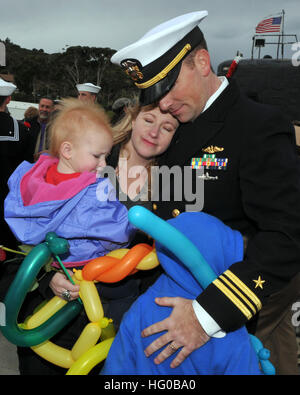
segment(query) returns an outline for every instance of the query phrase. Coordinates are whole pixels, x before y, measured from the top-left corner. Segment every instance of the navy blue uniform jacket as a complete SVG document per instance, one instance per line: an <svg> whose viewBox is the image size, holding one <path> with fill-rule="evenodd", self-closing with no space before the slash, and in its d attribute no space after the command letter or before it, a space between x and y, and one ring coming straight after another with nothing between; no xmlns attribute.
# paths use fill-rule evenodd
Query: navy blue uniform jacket
<svg viewBox="0 0 300 395"><path fill-rule="evenodd" d="M230 81L229 85L208 109L193 122L182 125L174 139L163 163L170 167L177 165L181 168L190 167L194 158L204 158L204 155L214 155L218 159L227 159L226 170L211 166L203 169L212 178L204 180L204 204L202 210L220 219L232 228L238 230L249 239L244 258L234 263L219 280L211 284L197 299L202 306L219 324L223 330L228 331L236 329L250 320L259 311L269 295L282 289L295 274L300 270L300 175L299 158L296 151L295 134L291 123L274 107L257 103L241 94L235 81ZM156 214L165 220L186 210L186 204L193 204L186 201L184 192L182 198L175 202L173 191L174 182L172 178L169 184L165 181L163 186L171 190L171 201L157 201L154 206ZM193 169L193 177L197 177L197 170Z"/></svg>

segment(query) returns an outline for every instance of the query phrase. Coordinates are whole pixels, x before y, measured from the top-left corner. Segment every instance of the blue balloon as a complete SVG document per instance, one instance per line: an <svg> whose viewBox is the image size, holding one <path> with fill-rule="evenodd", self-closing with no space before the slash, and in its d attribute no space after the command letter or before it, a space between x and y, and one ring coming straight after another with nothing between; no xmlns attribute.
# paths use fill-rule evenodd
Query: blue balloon
<svg viewBox="0 0 300 395"><path fill-rule="evenodd" d="M128 217L130 222L143 231L148 234L154 239L159 240L160 243L180 259L195 277L203 289L204 289L218 277L208 264L196 246L182 233L167 222L163 220L142 206L134 206L129 211Z"/></svg>
<svg viewBox="0 0 300 395"><path fill-rule="evenodd" d="M251 342L255 350L260 362L263 372L267 375L275 375L275 369L271 362L268 360L270 356L270 354L269 350L265 349L263 345L259 339L255 336L249 334Z"/></svg>

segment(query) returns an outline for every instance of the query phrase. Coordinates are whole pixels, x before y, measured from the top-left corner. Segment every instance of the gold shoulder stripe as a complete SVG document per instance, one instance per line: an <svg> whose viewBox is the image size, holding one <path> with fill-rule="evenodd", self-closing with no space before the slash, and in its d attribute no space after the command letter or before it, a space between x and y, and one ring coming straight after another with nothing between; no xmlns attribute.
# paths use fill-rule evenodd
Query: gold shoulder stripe
<svg viewBox="0 0 300 395"><path fill-rule="evenodd" d="M219 280L217 279L213 281L213 283L221 292L225 294L230 301L242 312L247 319L248 320L250 320L252 318L252 314L238 298Z"/></svg>
<svg viewBox="0 0 300 395"><path fill-rule="evenodd" d="M229 286L239 297L241 299L249 306L255 315L256 313L256 309L254 305L236 288L231 282L222 275L219 278Z"/></svg>
<svg viewBox="0 0 300 395"><path fill-rule="evenodd" d="M136 86L141 89L145 89L155 84L167 76L167 75L181 60L192 48L190 44L186 44L184 47L172 61L159 73L156 76L149 80L143 83L135 83Z"/></svg>
<svg viewBox="0 0 300 395"><path fill-rule="evenodd" d="M258 297L239 279L236 275L229 270L226 270L224 274L238 287L239 287L242 292L244 292L245 295L254 303L258 310L258 311L261 310L262 306L262 304Z"/></svg>

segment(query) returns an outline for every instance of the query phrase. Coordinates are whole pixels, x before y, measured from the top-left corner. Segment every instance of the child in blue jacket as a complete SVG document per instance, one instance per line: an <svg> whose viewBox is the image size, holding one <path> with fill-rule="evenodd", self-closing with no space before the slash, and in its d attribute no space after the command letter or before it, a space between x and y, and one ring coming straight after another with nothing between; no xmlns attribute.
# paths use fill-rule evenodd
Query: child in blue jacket
<svg viewBox="0 0 300 395"><path fill-rule="evenodd" d="M140 337L142 330L151 325L168 317L171 312L171 307L161 307L155 303L155 297L181 297L193 299L201 293L202 289L198 282L185 266L169 251L160 244L158 239L156 243L156 249L159 260L165 272L131 307L124 317L119 330L110 350L101 374L106 375L185 375L204 374L208 375L217 374L261 374L259 362L247 331L244 327L228 334L221 338L211 338L205 345L194 351L178 368L170 368L170 358L158 365L153 362L160 350L147 358L144 353L146 347L163 333L156 334L145 338ZM183 213L176 218L168 221L173 226L179 230L194 243L217 276L229 268L232 263L243 260L243 240L240 233L231 229L216 218L204 213Z"/></svg>

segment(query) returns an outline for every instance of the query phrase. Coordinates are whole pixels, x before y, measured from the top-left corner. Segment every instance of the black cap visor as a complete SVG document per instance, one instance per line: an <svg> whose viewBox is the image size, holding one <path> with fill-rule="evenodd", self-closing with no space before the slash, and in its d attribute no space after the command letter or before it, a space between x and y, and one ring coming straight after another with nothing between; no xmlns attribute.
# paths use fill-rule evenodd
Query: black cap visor
<svg viewBox="0 0 300 395"><path fill-rule="evenodd" d="M140 104L143 106L154 103L158 101L170 91L174 85L179 75L181 67L182 62L180 62L168 73L166 77L150 87L145 89L141 89L140 96Z"/></svg>

